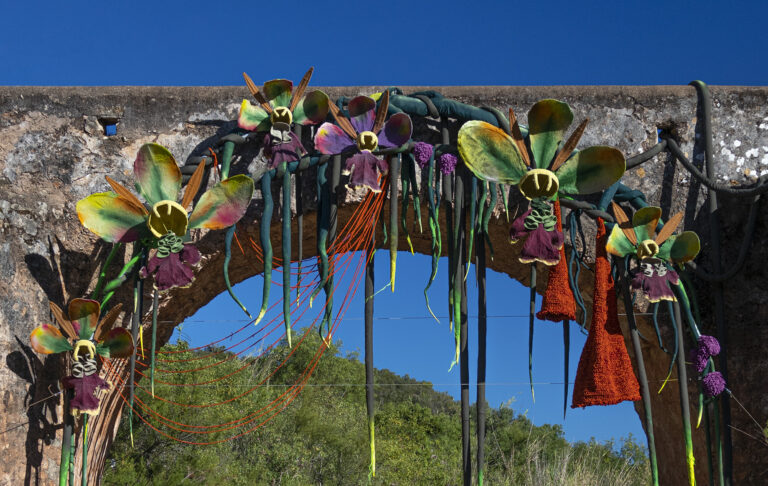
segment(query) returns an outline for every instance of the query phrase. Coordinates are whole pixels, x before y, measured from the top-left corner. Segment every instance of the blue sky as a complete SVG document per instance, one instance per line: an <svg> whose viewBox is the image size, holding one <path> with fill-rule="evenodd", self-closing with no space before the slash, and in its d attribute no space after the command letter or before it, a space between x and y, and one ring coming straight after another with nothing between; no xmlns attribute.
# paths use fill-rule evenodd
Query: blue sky
<svg viewBox="0 0 768 486"><path fill-rule="evenodd" d="M310 65L315 67L313 85L606 85L685 84L694 79L725 85L768 85L768 63L763 62L768 36L764 25L768 4L761 1L733 3L706 1L635 2L507 1L276 2L126 1L124 2L5 2L0 37L0 85L242 85L241 73L246 70L256 82L279 77L298 79ZM399 255L398 293L383 292L376 300L376 324L376 366L440 384L436 388L457 395L458 371L447 372L453 342L450 332L427 317L421 292L430 265L426 256ZM539 422L561 422L562 385L538 385L536 405L531 402L527 382L527 322L525 317L494 317L489 320L489 383L488 400L494 407L513 398L512 407ZM569 412L564 428L569 439L607 438L641 433L640 422L628 404ZM536 326L535 381L560 383L562 379L562 339L560 326L542 322ZM223 295L184 324L184 333L200 344L229 333L225 319L241 320L239 310ZM489 316L525 316L527 290L504 276L489 275ZM344 341L346 350L362 349L362 300L359 296L336 336ZM237 288L253 310L261 292L258 276ZM585 337L573 326L571 381ZM445 309L445 280L439 277L432 293L435 309ZM379 282L389 273L384 258L379 258ZM469 338L474 352L475 336Z"/></svg>

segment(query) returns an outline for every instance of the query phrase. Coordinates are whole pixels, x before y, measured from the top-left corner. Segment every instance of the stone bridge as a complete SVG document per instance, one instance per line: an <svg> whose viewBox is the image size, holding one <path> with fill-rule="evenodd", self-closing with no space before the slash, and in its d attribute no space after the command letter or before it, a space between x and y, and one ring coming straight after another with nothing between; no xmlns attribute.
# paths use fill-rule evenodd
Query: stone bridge
<svg viewBox="0 0 768 486"><path fill-rule="evenodd" d="M233 127L240 101L248 94L245 87L0 87L0 352L4 358L0 370L0 425L0 484L52 484L57 481L62 427L61 397L49 398L60 376L62 358L37 355L28 345L31 329L50 320L48 301L62 305L89 292L109 248L79 224L74 203L91 193L106 190L105 174L130 185L134 156L142 143L157 142L167 146L179 161L199 155ZM556 98L570 103L576 119L591 118L582 144L609 144L619 148L629 157L654 146L660 129L672 134L692 161L701 168L704 158L702 142L697 133L697 97L693 87L603 87L437 87L445 96L477 106L490 106L523 114L537 99ZM745 264L735 276L724 283L730 389L762 425L768 420L767 372L768 314L768 226L761 210ZM758 176L768 172L768 88L712 87L716 180L736 186L755 184ZM706 198L707 191L665 152L626 174L622 182L647 194L649 203L663 207L665 216L684 210L684 226L702 234L703 247L697 265L712 271ZM199 235L203 260L193 286L168 292L161 304L159 322L180 322L222 291L223 231ZM662 484L685 484L685 472L679 398L673 386L653 396L653 411ZM733 403L733 484L768 484L768 446L735 429L759 435L756 425ZM90 484L97 484L107 451L118 425L123 403L114 391L102 403L102 413L89 424L92 441L89 453ZM750 199L723 195L718 216L722 232L722 268L734 266L744 235ZM516 263L513 247L507 243L508 226L498 207L489 229L498 257L489 266L526 284L528 269ZM657 348L649 322L640 320L641 332L650 339L642 345L650 381L664 380L670 357ZM716 284L694 280L702 309L702 332L716 334L710 295ZM307 176L304 188L307 200L305 257L312 257L315 224L313 178ZM258 264L235 251L230 269L233 284L263 271ZM238 232L255 237L262 204L258 190ZM706 452L703 428L694 432L697 476L706 484ZM431 119L417 119L414 124L422 140L439 142L439 126ZM324 88L331 98L376 92L382 87ZM341 194L339 213L342 222L360 201L356 193ZM414 251L430 254L429 236L412 234ZM247 172L253 154L247 151L234 161L234 173ZM591 301L591 277L583 271L582 290ZM160 326L158 335L162 344L171 336L172 325ZM594 241L594 224L587 222L587 241ZM692 405L698 403L694 381L689 386ZM116 124L116 135L105 137L105 126ZM128 291L122 291L115 300L129 303ZM641 401L635 405L642 418ZM273 234L279 234L277 217ZM407 93L422 88L402 88Z"/></svg>

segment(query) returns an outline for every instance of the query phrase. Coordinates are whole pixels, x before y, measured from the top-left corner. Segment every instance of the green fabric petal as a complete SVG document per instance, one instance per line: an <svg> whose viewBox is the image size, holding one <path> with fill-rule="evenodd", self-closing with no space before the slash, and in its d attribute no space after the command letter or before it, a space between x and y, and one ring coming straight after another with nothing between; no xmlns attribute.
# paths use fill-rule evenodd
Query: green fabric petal
<svg viewBox="0 0 768 486"><path fill-rule="evenodd" d="M90 339L96 328L100 312L100 303L94 300L77 298L71 301L68 308L68 317L74 323L78 323L79 327L79 335L80 339Z"/></svg>
<svg viewBox="0 0 768 486"><path fill-rule="evenodd" d="M668 238L660 247L657 257L666 261L671 261L677 263L684 263L693 260L700 250L700 241L698 235L694 232L690 231L686 231L678 235L674 235Z"/></svg>
<svg viewBox="0 0 768 486"><path fill-rule="evenodd" d="M626 236L618 224L615 224L609 236L606 246L606 250L610 253L619 257L623 257L629 254L634 254L636 251L635 247Z"/></svg>
<svg viewBox="0 0 768 486"><path fill-rule="evenodd" d="M120 358L129 358L133 352L134 344L130 332L123 328L115 328L108 333L102 342L97 343L96 348L97 353L104 357L113 359Z"/></svg>
<svg viewBox="0 0 768 486"><path fill-rule="evenodd" d="M267 131L271 125L269 115L261 106L251 104L248 100L244 99L241 105L238 117L238 126L243 129L251 131Z"/></svg>
<svg viewBox="0 0 768 486"><path fill-rule="evenodd" d="M149 204L153 205L159 201L168 200L176 201L181 187L182 176L179 168L172 154L163 146L152 142L141 147L134 163L134 172L141 194Z"/></svg>
<svg viewBox="0 0 768 486"><path fill-rule="evenodd" d="M144 212L129 201L112 192L95 193L79 201L76 205L76 210L81 224L107 242L132 242L140 238L147 228L145 224L146 218Z"/></svg>
<svg viewBox="0 0 768 486"><path fill-rule="evenodd" d="M654 234L655 236L659 220L661 217L662 212L661 208L649 206L638 210L633 214L632 223L638 242L641 242L648 239L654 239L649 235Z"/></svg>
<svg viewBox="0 0 768 486"><path fill-rule="evenodd" d="M502 130L486 122L474 120L465 123L458 132L458 149L468 168L479 178L491 182L499 182L512 185L516 185L527 172L527 168L512 138Z"/></svg>
<svg viewBox="0 0 768 486"><path fill-rule="evenodd" d="M546 99L538 102L531 108L528 114L528 125L530 145L536 168L548 169L564 137L565 132L573 120L573 114L567 103L551 99Z"/></svg>
<svg viewBox="0 0 768 486"><path fill-rule="evenodd" d="M210 229L223 229L233 225L243 216L253 194L254 188L254 181L246 175L237 175L220 182L202 195L189 218L189 228L203 227Z"/></svg>
<svg viewBox="0 0 768 486"><path fill-rule="evenodd" d="M589 194L602 191L620 179L625 171L625 160L623 154L616 148L605 146L594 146L574 153L556 172L560 185L559 192L569 194Z"/></svg>
<svg viewBox="0 0 768 486"><path fill-rule="evenodd" d="M56 326L45 324L34 329L30 335L30 340L32 348L37 352L43 354L49 354L69 351L73 349L70 343L61 333Z"/></svg>
<svg viewBox="0 0 768 486"><path fill-rule="evenodd" d="M263 94L273 107L282 106L287 107L290 103L293 84L291 81L283 79L267 81L263 86Z"/></svg>
<svg viewBox="0 0 768 486"><path fill-rule="evenodd" d="M315 90L306 94L297 104L293 112L293 123L306 125L311 124L319 124L326 120L329 110L329 98L323 91Z"/></svg>

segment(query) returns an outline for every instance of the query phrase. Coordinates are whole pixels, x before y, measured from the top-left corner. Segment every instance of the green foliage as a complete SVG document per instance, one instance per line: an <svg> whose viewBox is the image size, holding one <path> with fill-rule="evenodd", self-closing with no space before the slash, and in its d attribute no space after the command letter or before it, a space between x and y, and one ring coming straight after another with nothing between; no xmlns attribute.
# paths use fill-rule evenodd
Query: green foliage
<svg viewBox="0 0 768 486"><path fill-rule="evenodd" d="M190 445L174 441L154 431L135 416L133 426L135 447L131 447L126 413L106 462L104 485L251 484L366 484L368 471L368 439L365 406L364 367L354 355L338 356L336 346L323 355L306 387L288 407L252 432L244 433L271 417L272 413L255 416L251 422L214 434L196 434L158 427L175 438L195 442L212 442L245 433L234 440L212 445ZM139 390L136 396L171 421L199 425L219 424L238 420L267 406L296 382L322 343L316 333L310 332L301 344L294 343L293 350L281 345L259 358L241 358L216 347L192 352L184 342L162 348L177 353L160 356L177 363L159 361L156 388L156 400ZM647 485L649 472L645 450L630 437L616 450L613 443L567 443L559 425L536 426L507 406L487 411L486 458L485 480L487 484L573 485ZM377 475L372 484L459 484L461 471L459 404L446 394L433 391L431 384L403 377L384 369L376 371L376 430ZM201 408L184 408L161 399L188 404L207 404L225 401L256 387L254 391L223 405ZM159 383L205 383L231 373L232 377L198 386L176 386ZM294 352L283 366L278 366L290 352ZM185 374L166 372L199 369Z"/></svg>

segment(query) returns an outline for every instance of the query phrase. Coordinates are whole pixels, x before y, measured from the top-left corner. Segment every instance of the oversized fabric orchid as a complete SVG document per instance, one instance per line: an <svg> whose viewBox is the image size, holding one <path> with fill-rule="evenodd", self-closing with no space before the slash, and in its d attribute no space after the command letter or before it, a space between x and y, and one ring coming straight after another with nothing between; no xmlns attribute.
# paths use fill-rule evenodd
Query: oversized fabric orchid
<svg viewBox="0 0 768 486"><path fill-rule="evenodd" d="M112 328L121 310L121 304L114 306L99 322L101 307L98 301L78 298L69 303L67 316L55 303L50 303L51 310L61 330L52 324L44 324L34 329L30 335L31 344L33 349L42 354L49 354L73 351L73 357L76 362L82 349L93 359L96 354L108 358L127 358L132 354L134 345L131 335L125 328Z"/></svg>
<svg viewBox="0 0 768 486"><path fill-rule="evenodd" d="M620 257L631 255L637 258L638 268L634 273L631 282L632 288L641 290L651 303L663 300L676 301L669 284L677 285L679 280L678 274L670 267L670 263L683 263L693 260L700 250L700 242L698 236L693 231L685 231L678 235L672 235L682 220L682 213L676 214L656 233L662 211L657 207L644 207L635 212L631 221L618 204L611 203L617 223L613 228L606 246L608 252Z"/></svg>
<svg viewBox="0 0 768 486"><path fill-rule="evenodd" d="M323 91L313 90L304 95L314 68L310 68L294 92L292 81L281 79L272 80L264 83L261 92L249 77L243 73L247 85L259 105L253 105L247 100L243 100L238 117L238 127L251 131L267 132L263 141L264 153L269 159L271 167L277 167L282 163L298 160L306 151L297 135L291 131L292 123L303 125L318 124L326 120L329 109L329 98Z"/></svg>
<svg viewBox="0 0 768 486"><path fill-rule="evenodd" d="M387 162L372 153L379 148L392 148L402 146L412 137L412 121L406 113L397 113L385 121L389 104L389 91L383 91L377 111L375 99L365 96L354 97L348 104L349 119L343 116L335 105L331 104L331 111L339 126L327 122L321 125L315 138L315 147L321 153L330 155L341 154L351 155L346 161L343 174L349 176L348 187L367 187L376 193L381 191L377 174L385 175L389 168Z"/></svg>
<svg viewBox="0 0 768 486"><path fill-rule="evenodd" d="M63 387L74 389L74 395L70 401L70 411L76 418L82 414L95 415L99 413L100 393L109 388L109 384L98 375L95 354L108 358L128 358L133 353L134 345L130 332L123 328L112 328L121 310L121 305L114 306L101 321L98 320L101 309L99 302L88 299L75 299L69 304L67 316L55 303L50 303L51 310L60 328L49 324L44 324L34 329L30 335L31 347L39 353L48 354L72 351L72 375L63 378Z"/></svg>
<svg viewBox="0 0 768 486"><path fill-rule="evenodd" d="M528 129L524 132L517 122L514 112L510 109L510 134L486 122L474 120L466 123L459 130L458 141L459 151L468 168L480 179L518 186L523 196L532 201L531 208L520 216L513 224L511 238L513 242L524 240L520 255L520 262L541 262L547 265L556 265L560 259L558 250L563 246L563 234L556 229L551 204L562 193L573 195L588 194L603 190L621 178L625 169L625 158L618 149L606 146L594 146L579 151L574 150L589 120L584 120L563 145L564 134L574 118L570 107L562 101L547 99L536 103L528 112Z"/></svg>
<svg viewBox="0 0 768 486"><path fill-rule="evenodd" d="M194 276L188 267L199 260L199 252L189 244L182 244L188 237L188 230L195 228L222 229L232 226L242 217L252 196L254 188L253 180L246 175L237 175L221 181L201 195L191 214L187 212L201 184L205 165L200 164L187 185L181 203L176 202L181 189L182 176L176 161L167 149L157 143L142 145L134 162L137 192L146 200L146 206L126 188L107 176L107 180L114 192L97 193L78 201L76 208L80 221L88 229L108 242L130 242L140 240L144 245L158 249L144 270L145 275L154 274L156 286L161 290L190 284Z"/></svg>

